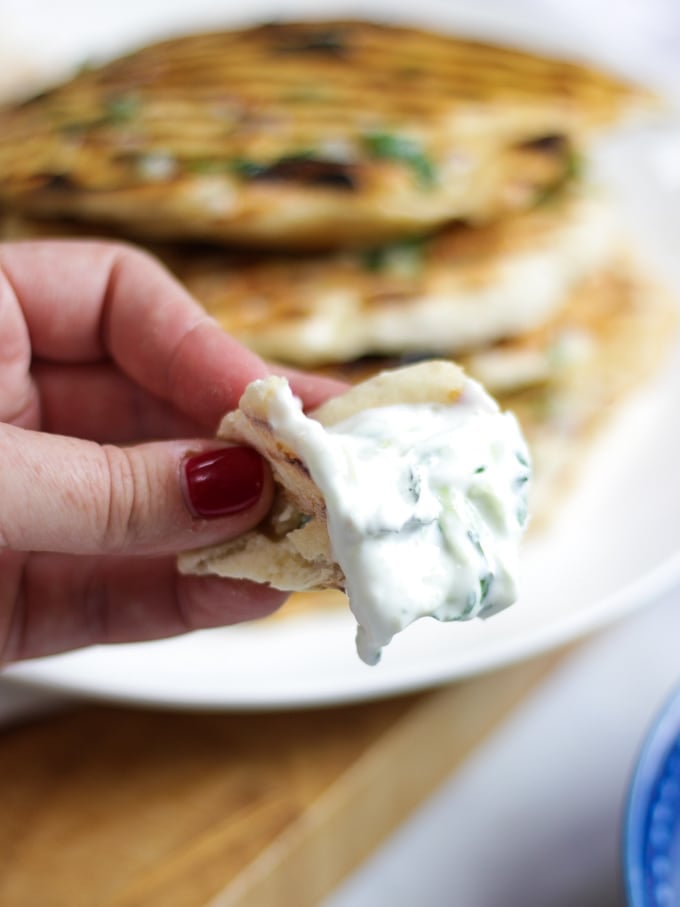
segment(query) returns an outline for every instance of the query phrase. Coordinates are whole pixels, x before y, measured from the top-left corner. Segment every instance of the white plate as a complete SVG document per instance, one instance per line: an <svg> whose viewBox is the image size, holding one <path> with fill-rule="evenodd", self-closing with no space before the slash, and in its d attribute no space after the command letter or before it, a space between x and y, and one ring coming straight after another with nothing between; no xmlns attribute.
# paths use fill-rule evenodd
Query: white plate
<svg viewBox="0 0 680 907"><path fill-rule="evenodd" d="M445 625L423 619L403 633L384 651L382 663L373 669L360 663L354 651L354 624L348 612L310 613L150 643L93 648L22 664L7 671L8 677L106 699L199 708L278 708L366 700L441 683L515 661L591 631L653 600L680 578L680 349L661 384L657 385L627 409L595 451L576 493L571 497L553 530L525 546L521 602L489 621Z"/></svg>
<svg viewBox="0 0 680 907"><path fill-rule="evenodd" d="M304 614L152 643L93 648L21 664L5 672L15 681L119 701L191 708L283 708L366 700L427 687L510 663L592 631L648 603L680 580L680 346L663 374L618 416L583 470L582 479L551 530L525 545L521 600L516 606L486 623L447 624L423 620L406 631L386 649L380 666L369 669L354 654L354 622L346 610ZM673 162L680 159L680 130L662 123L643 136L629 135L602 150L603 171L619 195L623 213L638 228L642 243L680 288L675 238L680 236L680 172ZM478 35L502 33L499 5L491 27L468 22L456 8L457 21ZM521 37L514 3L511 35ZM530 44L537 45L536 21L532 21ZM447 6L447 22L451 23L454 6Z"/></svg>

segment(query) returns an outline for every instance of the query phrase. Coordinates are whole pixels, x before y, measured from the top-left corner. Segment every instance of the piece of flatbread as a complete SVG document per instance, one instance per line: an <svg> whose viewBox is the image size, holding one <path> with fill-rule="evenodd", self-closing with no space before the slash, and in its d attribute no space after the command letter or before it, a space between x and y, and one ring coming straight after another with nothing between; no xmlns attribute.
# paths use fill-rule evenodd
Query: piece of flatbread
<svg viewBox="0 0 680 907"><path fill-rule="evenodd" d="M322 494L311 478L305 463L278 438L270 423L271 406L277 389L287 379L273 376L248 386L237 409L226 416L217 435L227 441L247 444L258 450L270 464L278 490L270 514L258 528L234 540L218 545L185 553L179 559L179 568L183 573L214 574L263 582L287 591L345 588L345 576L333 557L327 530L326 507ZM463 388L463 371L452 362L430 361L395 370L382 372L325 403L309 415L324 425L338 424L360 411L398 403L455 403Z"/></svg>
<svg viewBox="0 0 680 907"><path fill-rule="evenodd" d="M604 199L586 191L573 191L538 209L482 227L451 226L431 236L377 248L312 255L248 254L226 250L157 244L154 250L225 330L265 358L309 368L352 361L367 356L406 356L426 352L451 358L541 329L568 306L569 300L582 284L602 272L619 252L623 241L617 219ZM7 216L0 224L0 238L16 239L78 234L77 224Z"/></svg>
<svg viewBox="0 0 680 907"><path fill-rule="evenodd" d="M281 23L177 38L149 46L101 66L84 69L67 82L22 103L0 109L0 207L23 214L97 221L141 238L199 239L271 247L326 247L373 244L428 231L454 219L488 221L505 212L525 209L571 177L574 153L599 126L650 102L648 93L586 66L411 28L358 21Z"/></svg>
<svg viewBox="0 0 680 907"><path fill-rule="evenodd" d="M228 332L264 357L308 368L374 355L405 355L426 351L451 357L539 327L565 306L572 292L584 279L600 271L621 245L621 229L607 202L585 191L569 193L533 211L480 227L453 225L435 234L377 248L312 255L236 255L216 250L161 250L168 265L190 291Z"/></svg>

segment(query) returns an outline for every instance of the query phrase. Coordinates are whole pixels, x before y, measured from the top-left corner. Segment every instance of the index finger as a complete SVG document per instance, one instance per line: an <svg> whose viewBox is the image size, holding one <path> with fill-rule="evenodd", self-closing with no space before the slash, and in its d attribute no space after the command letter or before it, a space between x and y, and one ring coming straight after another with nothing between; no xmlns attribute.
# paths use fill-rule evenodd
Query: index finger
<svg viewBox="0 0 680 907"><path fill-rule="evenodd" d="M146 390L167 401L212 430L225 412L235 407L247 383L270 372L262 360L224 332L174 278L154 258L128 245L95 241L53 240L0 244L0 279L5 279L23 312L30 335L33 355L47 361L81 363L110 358L130 377Z"/></svg>

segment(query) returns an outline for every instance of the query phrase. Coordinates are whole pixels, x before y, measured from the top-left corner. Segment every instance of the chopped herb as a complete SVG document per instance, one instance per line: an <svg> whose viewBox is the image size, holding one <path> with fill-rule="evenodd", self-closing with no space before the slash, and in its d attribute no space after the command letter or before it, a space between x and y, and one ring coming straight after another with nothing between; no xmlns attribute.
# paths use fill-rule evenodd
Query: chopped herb
<svg viewBox="0 0 680 907"><path fill-rule="evenodd" d="M193 172L207 174L215 174L231 172L243 179L256 179L264 176L271 172L273 168L295 161L310 160L313 152L300 152L293 155L285 156L274 161L261 162L246 158L232 158L228 160L212 158L202 158L192 159L185 162L186 168Z"/></svg>
<svg viewBox="0 0 680 907"><path fill-rule="evenodd" d="M559 199L563 191L572 183L577 181L581 176L583 168L583 163L582 159L578 153L572 149L568 149L564 155L564 168L562 173L554 183L538 190L534 198L534 205L539 207L550 204Z"/></svg>
<svg viewBox="0 0 680 907"><path fill-rule="evenodd" d="M520 464L528 469L530 465L529 461L522 451L516 451L515 454L517 460Z"/></svg>
<svg viewBox="0 0 680 907"><path fill-rule="evenodd" d="M461 614L461 618L469 617L476 605L478 601L476 592L470 591L466 598L465 605L464 609ZM448 600L455 604L455 600Z"/></svg>
<svg viewBox="0 0 680 907"><path fill-rule="evenodd" d="M270 165L257 162L252 160L241 158L237 158L229 161L228 169L234 172L235 174L244 179L252 179L262 175Z"/></svg>
<svg viewBox="0 0 680 907"><path fill-rule="evenodd" d="M477 467L474 471L475 474L479 474L485 472L487 468L484 464L481 466Z"/></svg>
<svg viewBox="0 0 680 907"><path fill-rule="evenodd" d="M315 151L301 151L293 154L285 155L274 161L262 163L246 159L233 159L229 168L242 179L255 180L288 181L310 186L324 186L335 189L352 190L356 185L355 167L351 164L329 160L318 157Z"/></svg>
<svg viewBox="0 0 680 907"><path fill-rule="evenodd" d="M361 263L364 269L371 272L377 272L384 269L386 261L386 247L376 247L366 249L361 251L360 256Z"/></svg>
<svg viewBox="0 0 680 907"><path fill-rule="evenodd" d="M488 595L493 579L493 574L489 573L481 577L480 584L480 602L484 603Z"/></svg>
<svg viewBox="0 0 680 907"><path fill-rule="evenodd" d="M227 172L232 169L232 165L228 162L222 160L212 159L205 159L200 158L196 159L191 159L184 162L184 166L188 171L200 174L215 174Z"/></svg>
<svg viewBox="0 0 680 907"><path fill-rule="evenodd" d="M415 467L411 466L409 469L409 475L407 491L414 503L418 502L422 493L422 476L419 471L417 471Z"/></svg>
<svg viewBox="0 0 680 907"><path fill-rule="evenodd" d="M105 103L103 111L89 119L65 121L57 127L60 133L66 136L77 136L82 135L90 130L104 127L121 125L129 122L134 119L141 108L141 102L135 96L121 96L109 100Z"/></svg>
<svg viewBox="0 0 680 907"><path fill-rule="evenodd" d="M360 254L360 260L363 268L374 273L396 268L407 264L408 270L413 271L422 266L425 249L425 237L413 237L408 239L386 245L364 249Z"/></svg>
<svg viewBox="0 0 680 907"><path fill-rule="evenodd" d="M131 95L121 95L109 99L105 105L105 115L102 119L105 123L120 124L128 122L138 114L141 108L141 103L138 97Z"/></svg>
<svg viewBox="0 0 680 907"><path fill-rule="evenodd" d="M409 137L393 133L383 132L367 133L363 139L365 147L374 158L399 161L410 167L421 186L430 188L436 183L436 173L433 164L416 141Z"/></svg>
<svg viewBox="0 0 680 907"><path fill-rule="evenodd" d="M260 162L245 158L233 158L227 167L243 179L257 179L273 173L275 169L314 159L314 150L303 150L281 156L273 161Z"/></svg>
<svg viewBox="0 0 680 907"><path fill-rule="evenodd" d="M516 451L516 458L520 465L524 467L526 471L515 478L513 486L516 491L521 491L524 486L528 483L530 475L530 465L528 460L522 451ZM528 510L526 498L524 498L518 506L516 514L519 525L524 526L528 517Z"/></svg>
<svg viewBox="0 0 680 907"><path fill-rule="evenodd" d="M478 553L484 556L484 552L479 535L475 530L469 529L467 532L467 536L469 540Z"/></svg>
<svg viewBox="0 0 680 907"><path fill-rule="evenodd" d="M526 502L521 502L517 509L516 514L517 521L519 526L523 527L526 523L528 518L528 508Z"/></svg>
<svg viewBox="0 0 680 907"><path fill-rule="evenodd" d="M583 159L575 150L570 149L566 155L565 168L565 179L572 180L578 179L582 175L583 167Z"/></svg>

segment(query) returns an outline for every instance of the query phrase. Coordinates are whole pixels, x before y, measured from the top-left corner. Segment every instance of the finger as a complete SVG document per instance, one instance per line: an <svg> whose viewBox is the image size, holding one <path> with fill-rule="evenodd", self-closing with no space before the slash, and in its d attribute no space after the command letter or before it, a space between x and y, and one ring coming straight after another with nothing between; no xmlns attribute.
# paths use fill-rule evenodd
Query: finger
<svg viewBox="0 0 680 907"><path fill-rule="evenodd" d="M0 425L0 456L3 467L0 471L0 547L23 551L46 551L76 553L157 553L177 551L236 537L256 525L265 515L272 501L272 477L262 458L249 448L216 446L214 441L163 441L126 448L99 445L92 442Z"/></svg>
<svg viewBox="0 0 680 907"><path fill-rule="evenodd" d="M30 381L29 374L31 359L31 342L27 326L11 283L0 272L0 361L1 367L0 394L0 420L16 422L18 424L29 424L39 418L36 395Z"/></svg>
<svg viewBox="0 0 680 907"><path fill-rule="evenodd" d="M100 443L127 443L154 438L189 437L199 435L204 427L163 401L146 392L109 362L63 366L39 361L32 366L33 378L40 398L41 426L46 431L94 440ZM272 372L287 377L295 394L303 399L307 408L314 408L330 397L346 390L347 386L341 382L285 368L272 367ZM22 427L39 428L38 421Z"/></svg>
<svg viewBox="0 0 680 907"><path fill-rule="evenodd" d="M111 243L76 241L46 241L0 245L0 276L6 296L20 304L30 334L35 357L58 362L91 362L110 356L128 376L152 393L213 430L225 412L234 408L248 382L269 373L261 359L226 334L155 259L132 247Z"/></svg>
<svg viewBox="0 0 680 907"><path fill-rule="evenodd" d="M268 615L284 602L285 594L264 586L214 577L190 577L178 575L172 558L94 558L47 554L29 555L18 575L11 604L13 612L0 663L41 656L93 644L139 641L175 635L189 631L231 624ZM0 601L0 607L9 612L8 602Z"/></svg>
<svg viewBox="0 0 680 907"><path fill-rule="evenodd" d="M49 432L93 440L102 443L125 444L144 440L199 436L203 427L167 403L149 394L115 368L112 363L101 363L63 366L50 363L36 363L33 367L33 376L41 401L41 424L24 427L42 428Z"/></svg>
<svg viewBox="0 0 680 907"><path fill-rule="evenodd" d="M137 249L113 243L74 241L43 241L0 245L0 299L11 318L16 382L23 378L32 352L27 341L29 331L35 357L62 362L90 362L110 356L128 376L154 395L165 400L208 429L213 431L225 413L236 407L246 384L270 371L260 359L224 332L186 291L156 260ZM310 409L344 388L342 383L278 366L274 371L289 376L294 391ZM10 399L14 407L19 393L15 390Z"/></svg>

